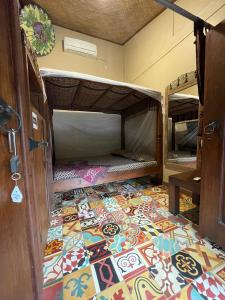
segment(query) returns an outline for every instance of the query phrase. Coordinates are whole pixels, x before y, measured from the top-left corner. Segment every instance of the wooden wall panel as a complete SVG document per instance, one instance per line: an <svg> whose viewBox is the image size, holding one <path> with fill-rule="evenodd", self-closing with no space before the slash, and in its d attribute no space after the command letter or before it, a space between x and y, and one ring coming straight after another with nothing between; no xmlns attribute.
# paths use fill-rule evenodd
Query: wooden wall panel
<svg viewBox="0 0 225 300"><path fill-rule="evenodd" d="M27 214L27 202L30 200L26 196L23 180L18 184L24 196L22 204L13 204L10 196L14 185L10 178L9 163L9 152L7 136L0 132L0 147L1 151L0 160L0 236L1 243L0 250L1 265L0 280L0 298L6 300L13 300L17 299L30 300L35 299L35 290L33 286L33 281L32 262L30 254L31 247L29 237L29 229ZM14 18L14 8L18 9L16 1L1 0L0 3L0 34L1 38L0 49L0 96L10 105L17 109L16 78L13 68L14 64L13 53L13 47L16 47L15 40L12 40L13 24L9 22ZM21 144L21 136L19 133L17 141L18 155L22 157ZM16 126L16 122L14 121L9 125ZM21 171L24 179L24 169L22 167Z"/></svg>

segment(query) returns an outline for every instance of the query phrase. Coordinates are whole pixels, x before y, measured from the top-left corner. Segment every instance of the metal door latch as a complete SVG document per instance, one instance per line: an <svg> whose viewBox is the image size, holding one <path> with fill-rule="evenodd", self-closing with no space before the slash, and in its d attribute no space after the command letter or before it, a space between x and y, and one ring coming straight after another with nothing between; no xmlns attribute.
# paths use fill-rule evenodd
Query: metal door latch
<svg viewBox="0 0 225 300"><path fill-rule="evenodd" d="M29 147L30 151L35 150L33 149L39 148L43 146L44 147L48 147L48 142L47 142L43 140L39 141L34 140L31 138L29 138Z"/></svg>
<svg viewBox="0 0 225 300"><path fill-rule="evenodd" d="M207 136L208 135L215 133L216 129L220 128L219 127L219 125L217 121L213 121L211 122L204 127L204 132Z"/></svg>

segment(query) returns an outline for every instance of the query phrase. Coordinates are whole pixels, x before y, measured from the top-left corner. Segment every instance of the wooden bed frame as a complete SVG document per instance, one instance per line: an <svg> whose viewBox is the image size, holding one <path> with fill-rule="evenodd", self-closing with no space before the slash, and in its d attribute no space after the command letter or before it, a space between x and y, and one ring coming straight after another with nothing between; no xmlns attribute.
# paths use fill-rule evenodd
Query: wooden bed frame
<svg viewBox="0 0 225 300"><path fill-rule="evenodd" d="M62 110L79 111L99 112L113 114L119 114L121 117L121 150L125 149L125 122L128 117L153 110L156 111L157 118L156 135L156 150L155 159L157 165L127 171L109 172L103 177L98 179L95 185L145 176L148 175L156 176L158 183L161 183L163 178L163 145L162 141L163 135L162 108L158 93L157 99L128 85L124 87L117 83L103 83L98 81L80 78L66 77L61 77L54 74L53 76L47 75L43 77L45 84L48 103L52 116L54 109ZM80 178L74 178L65 180L53 181L53 192L67 191L73 189L85 187L94 185ZM48 121L50 124L52 137L54 137L53 130L52 117ZM85 103L79 100L83 92L85 92ZM54 139L52 139L53 161L54 159ZM67 93L68 87L71 92ZM55 95L60 95L59 99Z"/></svg>
<svg viewBox="0 0 225 300"><path fill-rule="evenodd" d="M153 176L154 175L156 179L158 184L161 184L163 179L163 165L162 152L163 154L162 131L163 126L162 123L162 111L161 104L157 101L155 101L157 112L157 117L156 140L156 157L157 165L142 168L133 170L125 171L111 172L107 173L104 177L98 179L95 185L103 184L121 180L136 178L149 175ZM54 192L60 192L67 191L73 189L86 187L94 185L80 178L74 178L72 179L60 180L53 182L53 188ZM126 117L131 114L131 110L127 115L123 114L121 120L122 118L121 125L121 148L124 149L125 143L125 125L124 127ZM137 112L139 107L136 107Z"/></svg>
<svg viewBox="0 0 225 300"><path fill-rule="evenodd" d="M136 170L123 171L117 172L111 172L107 173L104 177L98 179L95 185L103 184L121 180L136 178L148 175L156 175L157 179L159 183L162 181L162 174L161 170L158 166L154 166L154 167L141 168ZM94 186L91 184L84 180L80 178L72 178L74 179L70 179L55 181L53 185L54 189L54 192L62 192L70 190L77 188L81 188L90 186Z"/></svg>

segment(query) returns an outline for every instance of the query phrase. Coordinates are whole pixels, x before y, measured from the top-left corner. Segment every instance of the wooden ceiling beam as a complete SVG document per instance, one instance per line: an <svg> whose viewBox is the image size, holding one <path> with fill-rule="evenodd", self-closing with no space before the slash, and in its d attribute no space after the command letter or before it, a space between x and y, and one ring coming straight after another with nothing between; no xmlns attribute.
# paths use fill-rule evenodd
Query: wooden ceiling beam
<svg viewBox="0 0 225 300"><path fill-rule="evenodd" d="M116 110L100 109L88 107L78 106L74 107L68 106L61 106L57 105L56 107L56 105L52 108L55 110L61 110L76 111L93 112L97 112L111 114L121 114L121 111Z"/></svg>

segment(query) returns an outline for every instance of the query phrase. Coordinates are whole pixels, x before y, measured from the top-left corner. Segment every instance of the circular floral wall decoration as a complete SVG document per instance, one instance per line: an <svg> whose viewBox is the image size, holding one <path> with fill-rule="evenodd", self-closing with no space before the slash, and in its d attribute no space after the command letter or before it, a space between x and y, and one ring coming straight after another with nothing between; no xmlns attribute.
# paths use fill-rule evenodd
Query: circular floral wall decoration
<svg viewBox="0 0 225 300"><path fill-rule="evenodd" d="M47 13L41 8L32 4L27 5L21 10L20 21L21 28L24 30L25 34L31 45L32 49L37 56L44 56L50 53L54 47L55 43L55 34L53 26L51 21Z"/></svg>

